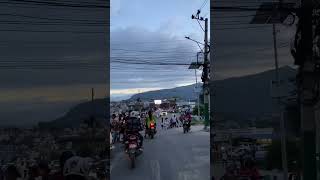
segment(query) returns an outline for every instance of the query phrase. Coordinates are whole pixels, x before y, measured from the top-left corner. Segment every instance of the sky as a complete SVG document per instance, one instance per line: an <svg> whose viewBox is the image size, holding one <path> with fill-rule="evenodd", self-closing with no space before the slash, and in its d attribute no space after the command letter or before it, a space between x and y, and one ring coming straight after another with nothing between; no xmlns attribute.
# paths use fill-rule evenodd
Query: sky
<svg viewBox="0 0 320 180"><path fill-rule="evenodd" d="M222 11L216 8L210 12L212 21L211 28L212 37L214 45L211 48L214 53L211 53L211 63L213 64L211 67L211 80L216 80L253 74L276 68L275 67L272 24L249 24L255 15L255 11L238 11L234 12L228 11ZM293 66L294 61L290 53L290 49L293 38L295 34L296 25L289 26L282 24L275 24L278 58L279 66ZM238 6L253 8L251 9L257 8L264 2L269 2L271 1L249 0L239 1L225 0L227 1L218 0L211 6L218 7L224 6L229 7L240 7ZM288 22L288 18L285 22Z"/></svg>
<svg viewBox="0 0 320 180"><path fill-rule="evenodd" d="M64 115L72 106L91 99L91 88L95 89L95 98L104 98L109 94L107 85L108 75L108 31L109 9L105 8L74 8L66 6L54 6L42 4L37 4L25 2L16 3L10 2L1 2L0 13L0 53L0 81L2 85L0 87L0 125L10 125L18 126L33 125L40 121L51 121ZM88 3L83 0L67 1L79 4L88 5ZM100 4L105 3L100 1Z"/></svg>
<svg viewBox="0 0 320 180"><path fill-rule="evenodd" d="M118 100L128 98L133 94L146 91L176 87L195 83L194 70L187 70L188 66L176 65L164 65L160 66L150 65L150 62L159 63L190 63L196 60L196 52L200 50L196 43L185 39L184 36L188 36L199 41L203 42L203 32L197 21L191 19L191 15L204 4L205 0L194 0L186 2L185 0L164 0L160 1L140 0L111 0L111 39L110 43L111 63L111 99ZM272 32L272 25L268 24L257 25L249 24L255 13L242 11L233 12L214 10L210 12L210 2L209 0L201 10L201 15L208 17L212 22L209 28L212 43L211 48L211 80L218 80L258 73L274 68L274 54ZM276 24L279 66L293 65L293 61L290 51L290 44L295 32L295 26L288 26ZM211 6L245 6L258 8L261 3L267 1L253 0L236 1L232 0L217 0L212 2ZM199 81L202 71L197 71Z"/></svg>
<svg viewBox="0 0 320 180"><path fill-rule="evenodd" d="M31 125L41 121L50 121L62 116L73 106L90 99L91 88L95 89L96 98L104 98L110 93L112 99L125 99L138 92L181 86L195 83L196 78L193 70L188 70L188 64L196 60L196 53L200 50L196 43L183 38L187 36L203 43L204 34L197 21L191 19L191 15L195 13L202 5L201 15L208 17L213 22L209 28L211 40L211 80L215 80L261 72L274 67L274 57L271 25L248 25L254 12L229 12L209 11L210 2L203 0L160 0L111 0L111 8L54 6L24 2L2 2L0 8L0 83L0 125ZM288 27L281 25L277 25L277 34L279 61L279 65L293 65L293 60L290 54L290 41L294 34L294 26ZM224 1L216 0L214 5L235 6L258 6L257 1L250 0L238 1L230 0ZM84 5L102 5L104 1L69 0L65 3L75 3ZM202 71L197 71L198 82ZM110 56L108 53L110 44Z"/></svg>
<svg viewBox="0 0 320 180"><path fill-rule="evenodd" d="M185 0L164 0L160 1L154 0L111 0L111 24L110 28L111 34L110 47L111 61L111 99L116 100L125 99L136 93L153 90L171 88L195 83L196 79L194 70L189 70L188 65L192 62L196 61L196 53L201 50L196 43L185 39L185 35L202 43L204 42L204 33L197 21L190 18L201 7L201 15L210 19L209 6L210 8L210 1L196 0L186 2ZM197 74L199 81L201 74L200 70ZM150 65L150 62L155 63L164 65ZM205 22L201 22L203 27ZM137 62L141 64L133 64Z"/></svg>

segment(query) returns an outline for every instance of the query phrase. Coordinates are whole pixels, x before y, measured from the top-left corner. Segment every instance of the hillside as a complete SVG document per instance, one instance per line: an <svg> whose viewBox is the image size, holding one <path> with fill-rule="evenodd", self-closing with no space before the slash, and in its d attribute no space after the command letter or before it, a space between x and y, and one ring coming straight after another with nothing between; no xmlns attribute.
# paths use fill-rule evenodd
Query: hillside
<svg viewBox="0 0 320 180"><path fill-rule="evenodd" d="M216 112L224 112L243 113L258 114L274 112L277 107L274 103L270 96L270 81L275 79L275 70L270 70L258 74L252 75L236 78L232 78L224 80L219 81L215 81L214 86L214 101L213 103L216 109ZM283 79L294 78L296 74L296 70L286 66L279 69L280 78Z"/></svg>
<svg viewBox="0 0 320 180"><path fill-rule="evenodd" d="M195 92L194 91L194 90L196 86L195 84L191 85L178 87L171 89L165 89L153 91L150 91L138 94L133 95L130 99L131 100L135 100L139 98L142 100L161 99L166 99L170 98L175 97L179 99L188 100L195 100L197 97Z"/></svg>
<svg viewBox="0 0 320 180"><path fill-rule="evenodd" d="M258 115L269 114L278 111L270 96L270 80L274 78L275 74L274 70L272 70L252 75L216 81L214 81L214 94L212 105L217 116L221 116L221 119L233 121L236 119L240 121L246 121L249 119ZM85 102L75 106L67 113L62 117L48 123L39 123L43 127L69 127L78 125L81 121L90 117L92 108L91 102ZM174 97L186 100L191 100L196 99L196 95L194 92L195 85L188 85L190 86L177 87L177 88L146 92L134 95L129 99L134 100L140 98L143 100L172 98ZM109 122L104 119L104 117L109 117L106 110L110 107L106 99L96 99L94 103L96 117L100 117L102 122L105 123ZM281 79L295 78L296 70L286 66L279 69Z"/></svg>
<svg viewBox="0 0 320 180"><path fill-rule="evenodd" d="M107 123L106 118L109 117L107 113L107 108L108 110L109 106L107 99L97 99L93 101L93 105L91 101L87 102L81 103L70 109L71 110L62 117L50 122L45 122L39 123L39 126L44 128L49 127L71 127L78 126L81 122L82 121L88 119L93 113L99 122L103 123ZM94 108L94 111L91 110Z"/></svg>
<svg viewBox="0 0 320 180"><path fill-rule="evenodd" d="M225 79L224 80L214 81L214 88L213 93L214 97L212 104L215 108L214 111L221 113L234 113L238 115L244 113L244 116L251 115L274 112L276 107L272 100L270 96L270 81L275 79L275 70L270 70L260 73L241 77ZM195 83L194 85L179 87L171 89L167 89L147 92L134 95L129 99L134 100L140 98L144 100L157 99L163 99L167 98L178 97L185 100L190 100L196 99L196 95L194 92ZM281 79L295 78L296 70L288 66L285 66L281 68L280 67L279 71Z"/></svg>

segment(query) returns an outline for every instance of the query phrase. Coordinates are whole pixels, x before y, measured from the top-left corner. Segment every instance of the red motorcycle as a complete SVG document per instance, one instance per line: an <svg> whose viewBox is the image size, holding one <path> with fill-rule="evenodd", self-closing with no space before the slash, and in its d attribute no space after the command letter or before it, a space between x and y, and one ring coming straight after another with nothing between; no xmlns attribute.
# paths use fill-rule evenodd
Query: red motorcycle
<svg viewBox="0 0 320 180"><path fill-rule="evenodd" d="M150 138L153 139L155 134L156 134L156 130L155 125L152 121L150 124L149 130L148 128L148 133L147 133Z"/></svg>
<svg viewBox="0 0 320 180"><path fill-rule="evenodd" d="M139 140L138 136L133 134L129 134L126 142L125 142L128 147L128 151L125 153L127 153L130 160L130 166L132 169L135 168L135 161L136 157L140 155L142 153L139 149L139 148L138 144L140 143Z"/></svg>

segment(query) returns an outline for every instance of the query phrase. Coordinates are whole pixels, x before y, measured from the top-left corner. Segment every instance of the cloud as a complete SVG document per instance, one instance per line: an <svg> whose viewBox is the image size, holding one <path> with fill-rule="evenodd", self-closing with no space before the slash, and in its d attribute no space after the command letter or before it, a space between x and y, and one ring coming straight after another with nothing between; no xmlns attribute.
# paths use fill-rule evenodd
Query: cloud
<svg viewBox="0 0 320 180"><path fill-rule="evenodd" d="M162 31L148 31L142 28L134 27L129 27L127 28L121 28L111 32L111 84L113 89L155 88L165 88L176 87L175 83L183 82L187 80L194 80L194 70L188 70L188 64L196 59L197 45L183 38L173 37ZM161 64L165 65L152 65L152 63ZM132 63L142 63L143 64L129 64ZM119 61L125 62L120 64Z"/></svg>
<svg viewBox="0 0 320 180"><path fill-rule="evenodd" d="M111 0L110 3L110 9L111 13L110 11L111 17L113 16L116 16L120 14L121 8L121 4L122 4L121 0Z"/></svg>
<svg viewBox="0 0 320 180"><path fill-rule="evenodd" d="M140 93L146 92L148 91L159 90L159 88L134 88L132 89L115 89L110 91L110 94L113 95L130 95Z"/></svg>

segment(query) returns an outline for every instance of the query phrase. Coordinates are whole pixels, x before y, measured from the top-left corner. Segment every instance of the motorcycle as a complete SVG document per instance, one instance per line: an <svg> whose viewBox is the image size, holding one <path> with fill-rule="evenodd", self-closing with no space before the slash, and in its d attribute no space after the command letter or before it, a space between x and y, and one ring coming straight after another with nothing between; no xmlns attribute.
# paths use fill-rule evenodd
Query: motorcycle
<svg viewBox="0 0 320 180"><path fill-rule="evenodd" d="M127 153L130 160L130 166L132 169L135 168L135 163L136 157L140 155L142 153L139 149L138 143L139 145L139 142L140 144L139 139L137 135L130 134L128 137L127 141L125 142L128 147L128 151L125 153Z"/></svg>
<svg viewBox="0 0 320 180"><path fill-rule="evenodd" d="M154 123L150 123L150 128L148 130L148 136L152 139L153 139L155 134L156 134L155 124Z"/></svg>
<svg viewBox="0 0 320 180"><path fill-rule="evenodd" d="M185 121L183 124L183 132L186 133L190 131L190 122L189 121Z"/></svg>

